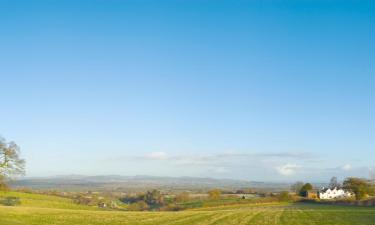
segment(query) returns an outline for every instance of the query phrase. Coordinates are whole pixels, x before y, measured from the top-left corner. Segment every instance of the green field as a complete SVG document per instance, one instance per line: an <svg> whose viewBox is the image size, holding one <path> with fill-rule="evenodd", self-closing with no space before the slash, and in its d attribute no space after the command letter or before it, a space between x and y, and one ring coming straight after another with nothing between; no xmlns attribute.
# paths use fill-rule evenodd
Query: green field
<svg viewBox="0 0 375 225"><path fill-rule="evenodd" d="M173 224L221 224L225 225L250 224L288 224L292 225L301 224L375 224L375 208L371 207L352 207L306 204L247 204L197 209L196 210L175 212L137 212L115 211L105 211L92 207L80 206L75 204L68 199L50 196L19 193L6 193L7 196L17 196L21 198L22 205L16 206L0 206L0 225L76 225L80 224L95 225L118 225L127 224L131 225L142 224L156 225Z"/></svg>

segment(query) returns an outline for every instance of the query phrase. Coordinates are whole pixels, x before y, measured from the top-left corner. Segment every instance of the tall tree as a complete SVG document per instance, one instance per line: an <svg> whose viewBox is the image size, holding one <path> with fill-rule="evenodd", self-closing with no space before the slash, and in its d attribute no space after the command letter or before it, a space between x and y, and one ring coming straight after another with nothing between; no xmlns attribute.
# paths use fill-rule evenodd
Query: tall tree
<svg viewBox="0 0 375 225"><path fill-rule="evenodd" d="M332 177L329 184L329 188L333 189L333 188L337 187L335 188L340 188L341 186L342 185L338 182L337 177L333 176L335 177Z"/></svg>
<svg viewBox="0 0 375 225"><path fill-rule="evenodd" d="M307 183L303 185L299 193L301 195L299 196L307 197L308 193L308 191L312 190L313 188L313 186L309 183Z"/></svg>
<svg viewBox="0 0 375 225"><path fill-rule="evenodd" d="M360 200L366 197L371 191L371 187L369 183L364 179L360 178L351 177L347 178L346 178L343 184L344 189L351 191L354 193L357 200Z"/></svg>
<svg viewBox="0 0 375 225"><path fill-rule="evenodd" d="M0 186L5 186L6 181L16 175L20 175L24 174L25 170L24 169L25 161L19 157L20 150L19 146L16 143L12 142L6 142L6 140L2 138L0 138L0 181L1 185Z"/></svg>
<svg viewBox="0 0 375 225"><path fill-rule="evenodd" d="M299 193L304 184L303 182L299 181L291 185L290 189L295 193Z"/></svg>
<svg viewBox="0 0 375 225"><path fill-rule="evenodd" d="M160 191L155 189L151 191L147 191L147 192L144 197L144 201L149 205L152 207L157 207L162 206L164 202L164 198Z"/></svg>

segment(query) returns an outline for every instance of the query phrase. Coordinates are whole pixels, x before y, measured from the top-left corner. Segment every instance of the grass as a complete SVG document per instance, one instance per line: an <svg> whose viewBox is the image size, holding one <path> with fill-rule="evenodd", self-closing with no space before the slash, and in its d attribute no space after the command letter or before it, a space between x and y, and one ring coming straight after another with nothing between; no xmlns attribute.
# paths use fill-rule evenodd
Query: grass
<svg viewBox="0 0 375 225"><path fill-rule="evenodd" d="M17 194L21 199L21 206L11 207L0 206L0 225L74 225L78 224L91 225L177 225L199 224L201 225L216 224L228 225L247 224L283 224L287 225L310 224L375 224L375 208L371 207L354 207L342 206L320 205L306 203L294 204L280 203L258 204L245 204L206 208L176 212L132 212L110 211L100 211L93 207L84 207L76 205L67 199L56 197L31 194L15 193L7 193L8 196Z"/></svg>
<svg viewBox="0 0 375 225"><path fill-rule="evenodd" d="M75 204L71 199L54 196L49 195L35 194L16 192L0 192L0 197L17 197L21 199L21 207L30 207L45 208L66 209L78 209L82 210L84 209L88 210L92 210L96 208L82 205Z"/></svg>

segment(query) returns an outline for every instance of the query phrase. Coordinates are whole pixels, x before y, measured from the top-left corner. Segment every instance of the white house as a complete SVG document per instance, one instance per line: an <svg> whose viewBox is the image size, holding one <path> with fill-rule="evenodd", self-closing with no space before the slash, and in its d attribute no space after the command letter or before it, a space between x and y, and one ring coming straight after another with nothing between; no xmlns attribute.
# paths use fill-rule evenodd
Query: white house
<svg viewBox="0 0 375 225"><path fill-rule="evenodd" d="M322 199L330 199L345 198L352 197L353 195L353 194L340 188L336 188L336 187L332 189L328 188L324 188L320 191L319 192L319 198Z"/></svg>

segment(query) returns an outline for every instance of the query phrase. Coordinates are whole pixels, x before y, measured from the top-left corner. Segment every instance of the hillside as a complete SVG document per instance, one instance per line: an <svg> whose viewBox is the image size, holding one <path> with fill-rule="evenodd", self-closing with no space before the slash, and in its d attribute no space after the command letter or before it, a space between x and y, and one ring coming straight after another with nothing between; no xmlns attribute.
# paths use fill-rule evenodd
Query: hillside
<svg viewBox="0 0 375 225"><path fill-rule="evenodd" d="M219 224L225 225L250 224L283 224L287 225L298 224L372 224L375 219L375 208L365 207L356 207L326 206L307 204L252 204L207 208L188 211L174 212L135 212L113 211L103 211L93 207L84 207L78 206L68 200L63 198L40 195L17 193L12 192L5 195L8 196L19 196L21 199L21 205L13 207L0 206L0 225L74 225L78 224L89 225L158 225L156 224L170 225L174 224L179 225L202 224L200 225Z"/></svg>
<svg viewBox="0 0 375 225"><path fill-rule="evenodd" d="M0 198L7 197L16 197L20 198L21 202L21 207L34 208L44 208L63 209L82 210L86 209L87 210L89 209L92 210L96 208L77 204L74 203L72 199L64 198L55 196L39 194L35 194L16 192L0 192Z"/></svg>

